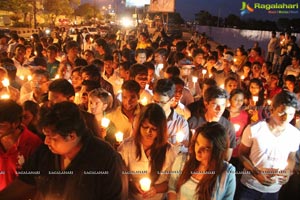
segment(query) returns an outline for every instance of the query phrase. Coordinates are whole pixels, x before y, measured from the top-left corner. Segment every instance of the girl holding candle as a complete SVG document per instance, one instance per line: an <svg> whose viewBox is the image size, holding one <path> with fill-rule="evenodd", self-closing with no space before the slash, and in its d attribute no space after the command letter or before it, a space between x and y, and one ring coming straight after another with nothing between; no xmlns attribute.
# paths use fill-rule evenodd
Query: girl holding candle
<svg viewBox="0 0 300 200"><path fill-rule="evenodd" d="M245 101L245 103L248 107L247 106L247 111L251 119L251 122L256 122L262 119L262 112L264 104L265 99L264 96L264 91L263 84L261 80L257 78L254 78L250 80L250 82L248 90L248 97Z"/></svg>
<svg viewBox="0 0 300 200"><path fill-rule="evenodd" d="M223 126L216 122L210 122L196 129L195 133L192 139L188 158L183 155L177 157L173 165L172 170L174 172L182 170L182 173L172 173L170 178L169 185L168 198L169 200L182 199L186 199L209 200L213 199L220 200L231 200L233 199L236 186L235 175L235 167L228 162L224 161L226 152L228 147L228 142L225 130Z"/></svg>
<svg viewBox="0 0 300 200"><path fill-rule="evenodd" d="M111 128L113 127L109 127L109 122L104 123L105 119L105 113L110 111L112 108L113 103L113 99L111 94L105 90L101 88L99 88L92 90L88 95L88 112L89 112L95 115L96 119L103 129L101 131L101 138L104 138L106 134L106 128ZM107 141L111 142L110 140Z"/></svg>
<svg viewBox="0 0 300 200"><path fill-rule="evenodd" d="M230 163L234 164L235 167L242 170L242 166L239 162L238 155L238 149L240 142L241 137L244 129L249 123L249 117L248 113L244 110L243 111L242 107L244 103L244 94L243 90L239 89L235 89L231 91L229 100L230 102L230 106L226 109L230 112L229 119L230 121L234 126L236 133L236 141L237 145L235 149L233 150L232 157Z"/></svg>
<svg viewBox="0 0 300 200"><path fill-rule="evenodd" d="M118 150L122 157L129 172L129 199L149 199L158 200L164 198L164 193L167 192L168 186L169 175L168 171L171 171L171 168L176 155L175 149L168 143L167 120L163 109L157 104L152 103L144 107L142 111L133 136L128 138L119 146ZM150 190L144 191L147 186L139 184L141 179L146 177L150 178L151 182ZM144 185L146 181L141 181Z"/></svg>

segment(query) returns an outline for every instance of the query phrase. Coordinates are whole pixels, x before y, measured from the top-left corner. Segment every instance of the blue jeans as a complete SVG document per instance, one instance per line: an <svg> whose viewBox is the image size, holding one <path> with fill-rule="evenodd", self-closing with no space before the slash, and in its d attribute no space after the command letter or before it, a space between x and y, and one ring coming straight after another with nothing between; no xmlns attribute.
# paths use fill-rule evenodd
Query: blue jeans
<svg viewBox="0 0 300 200"><path fill-rule="evenodd" d="M264 193L257 191L253 189L251 189L245 186L241 183L240 183L238 188L237 195L237 200L278 200L278 192L274 193Z"/></svg>

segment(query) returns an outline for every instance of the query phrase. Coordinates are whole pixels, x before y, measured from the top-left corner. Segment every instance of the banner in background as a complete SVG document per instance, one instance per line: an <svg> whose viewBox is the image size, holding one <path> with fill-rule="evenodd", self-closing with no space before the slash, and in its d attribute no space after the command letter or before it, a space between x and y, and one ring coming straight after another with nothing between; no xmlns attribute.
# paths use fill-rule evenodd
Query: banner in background
<svg viewBox="0 0 300 200"><path fill-rule="evenodd" d="M150 1L149 12L174 12L175 10L175 0L152 0Z"/></svg>

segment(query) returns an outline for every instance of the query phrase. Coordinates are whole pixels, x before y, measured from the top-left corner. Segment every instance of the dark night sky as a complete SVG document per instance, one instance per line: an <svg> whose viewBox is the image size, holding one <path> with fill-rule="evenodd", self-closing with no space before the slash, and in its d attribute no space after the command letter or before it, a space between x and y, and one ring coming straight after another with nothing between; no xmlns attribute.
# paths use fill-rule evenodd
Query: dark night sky
<svg viewBox="0 0 300 200"><path fill-rule="evenodd" d="M195 14L201 10L206 10L212 14L212 15L224 17L228 16L230 14L234 14L240 16L240 12L242 1L244 1L251 6L255 3L287 3L285 4L292 3L299 3L300 8L300 1L295 0L176 0L176 11L180 13L182 17L186 20L194 20ZM300 18L300 9L298 9L298 14L269 14L264 10L256 10L252 13L246 15L241 18L250 18L270 20L276 20L283 17L290 18ZM122 1L120 0L81 0L82 3L89 2L91 3L96 2L98 6L107 5L114 1Z"/></svg>

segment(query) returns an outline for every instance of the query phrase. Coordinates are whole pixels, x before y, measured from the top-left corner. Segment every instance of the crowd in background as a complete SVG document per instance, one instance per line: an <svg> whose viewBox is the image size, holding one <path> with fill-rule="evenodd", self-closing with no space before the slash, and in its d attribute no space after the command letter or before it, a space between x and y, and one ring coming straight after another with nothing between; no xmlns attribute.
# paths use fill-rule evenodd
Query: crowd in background
<svg viewBox="0 0 300 200"><path fill-rule="evenodd" d="M103 36L89 34L86 28L76 31L76 37L70 38L65 27L53 29L49 37L42 33L33 34L29 42L15 33L0 36L0 173L0 192L12 191L14 181L24 182L20 191L30 196L32 189L24 185L35 185L40 194L37 199L49 198L60 199L124 199L291 199L299 199L300 145L300 117L298 112L300 96L300 51L296 37L289 33L281 33L278 37L275 32L270 32L270 40L266 52L255 41L252 48L246 50L243 45L229 48L225 45L218 45L204 33L194 32L188 40L179 34L167 35L163 28L151 34L143 27L124 35L120 31ZM79 171L86 170L97 171L97 167L109 171L110 177L85 178L80 175L66 178L42 173L41 169L62 171L67 170ZM146 176L151 180L150 189L144 189L138 181ZM17 170L41 170L39 175L18 174ZM82 185L82 193L66 187L67 183L76 187Z"/></svg>

